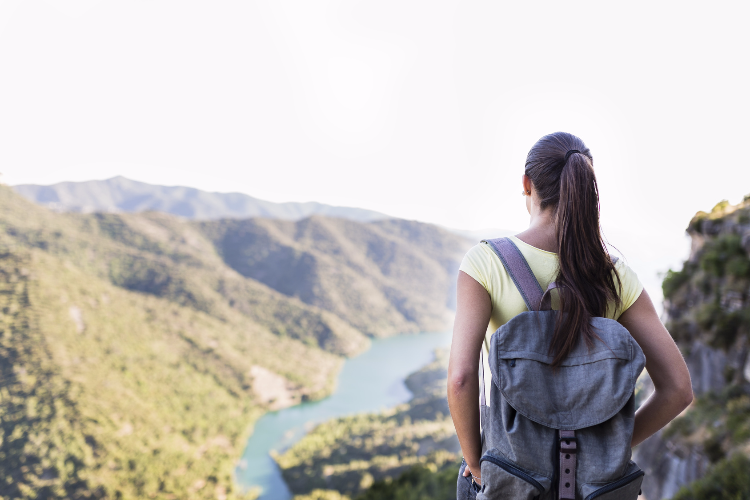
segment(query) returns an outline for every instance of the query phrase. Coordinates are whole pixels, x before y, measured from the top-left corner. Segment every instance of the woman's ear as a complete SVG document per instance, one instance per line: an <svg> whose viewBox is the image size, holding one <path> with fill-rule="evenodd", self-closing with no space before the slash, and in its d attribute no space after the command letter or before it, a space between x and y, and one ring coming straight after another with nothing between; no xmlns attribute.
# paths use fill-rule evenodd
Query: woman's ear
<svg viewBox="0 0 750 500"><path fill-rule="evenodd" d="M523 190L526 195L530 195L531 193L532 187L533 185L530 178L526 175L524 175L526 174L522 175L522 182Z"/></svg>

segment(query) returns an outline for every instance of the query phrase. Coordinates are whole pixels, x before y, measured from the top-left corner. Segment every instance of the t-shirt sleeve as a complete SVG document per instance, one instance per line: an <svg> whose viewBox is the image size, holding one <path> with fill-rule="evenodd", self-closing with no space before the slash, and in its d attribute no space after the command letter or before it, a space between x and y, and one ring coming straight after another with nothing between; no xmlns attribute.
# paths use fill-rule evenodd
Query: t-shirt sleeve
<svg viewBox="0 0 750 500"><path fill-rule="evenodd" d="M620 314L627 310L638 298L641 294L643 290L643 286L635 272L621 259L616 264L616 269L618 272L622 286L621 296L620 296L622 305Z"/></svg>
<svg viewBox="0 0 750 500"><path fill-rule="evenodd" d="M489 277L487 270L486 254L481 244L477 244L466 253L458 270L464 272L470 276L479 283L490 293L490 288Z"/></svg>

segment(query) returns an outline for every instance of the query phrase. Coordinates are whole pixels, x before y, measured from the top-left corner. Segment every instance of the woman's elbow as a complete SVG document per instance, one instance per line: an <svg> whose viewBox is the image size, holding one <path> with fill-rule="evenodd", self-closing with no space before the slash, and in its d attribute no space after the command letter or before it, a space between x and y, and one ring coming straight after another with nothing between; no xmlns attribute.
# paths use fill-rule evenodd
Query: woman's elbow
<svg viewBox="0 0 750 500"><path fill-rule="evenodd" d="M694 399L691 381L689 375L684 378L674 379L669 383L655 384L655 395L661 402L669 407L676 415L680 413L692 403Z"/></svg>
<svg viewBox="0 0 750 500"><path fill-rule="evenodd" d="M692 387L692 381L689 372L686 366L682 377L680 377L678 388L678 392L680 400L683 406L682 405L681 411L688 407L692 403L694 399L694 395Z"/></svg>
<svg viewBox="0 0 750 500"><path fill-rule="evenodd" d="M692 389L692 385L689 383L680 389L680 395L682 407L681 411L691 405L694 399L694 394Z"/></svg>
<svg viewBox="0 0 750 500"><path fill-rule="evenodd" d="M691 381L689 379L678 384L669 389L665 393L674 408L680 413L692 403L694 399Z"/></svg>
<svg viewBox="0 0 750 500"><path fill-rule="evenodd" d="M447 386L448 393L453 395L462 393L472 386L469 384L478 384L476 381L476 375L468 372L461 371L459 372L453 372L449 374Z"/></svg>

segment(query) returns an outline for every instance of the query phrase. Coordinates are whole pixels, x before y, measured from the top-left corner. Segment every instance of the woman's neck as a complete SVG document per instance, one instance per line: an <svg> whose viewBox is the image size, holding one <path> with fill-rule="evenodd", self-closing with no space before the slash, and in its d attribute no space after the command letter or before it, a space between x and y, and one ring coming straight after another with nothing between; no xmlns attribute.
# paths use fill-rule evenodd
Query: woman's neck
<svg viewBox="0 0 750 500"><path fill-rule="evenodd" d="M541 211L532 206L530 223L528 229L516 235L520 240L530 245L543 250L555 253L558 253L556 229L553 210L548 208L547 210Z"/></svg>

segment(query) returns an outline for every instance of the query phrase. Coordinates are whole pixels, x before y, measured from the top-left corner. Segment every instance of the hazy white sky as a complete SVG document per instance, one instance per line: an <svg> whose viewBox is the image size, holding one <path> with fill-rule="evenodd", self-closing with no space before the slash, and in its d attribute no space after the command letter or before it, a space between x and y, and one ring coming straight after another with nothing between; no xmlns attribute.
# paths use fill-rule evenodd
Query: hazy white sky
<svg viewBox="0 0 750 500"><path fill-rule="evenodd" d="M0 1L0 171L8 184L100 179L120 175L156 184L185 185L216 191L238 191L273 201L314 201L374 209L397 216L471 229L484 227L523 228L528 221L519 187L526 152L541 135L562 129L581 136L593 152L601 191L604 228L656 294L656 270L678 263L688 250L682 234L692 214L726 198L735 203L750 191L748 156L750 93L748 9L746 2L612 2L268 1Z"/></svg>

